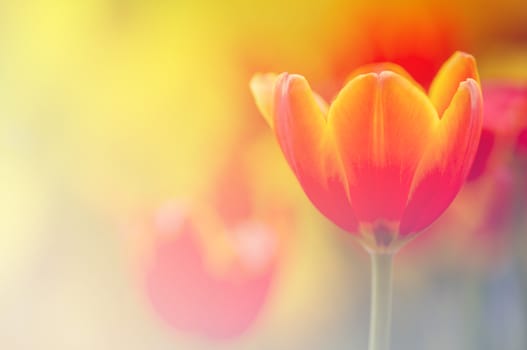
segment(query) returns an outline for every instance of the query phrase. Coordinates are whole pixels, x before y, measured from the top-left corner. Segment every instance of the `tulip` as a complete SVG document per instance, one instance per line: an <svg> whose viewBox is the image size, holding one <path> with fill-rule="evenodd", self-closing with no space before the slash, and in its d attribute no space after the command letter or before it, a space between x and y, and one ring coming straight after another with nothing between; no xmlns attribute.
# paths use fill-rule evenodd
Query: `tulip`
<svg viewBox="0 0 527 350"><path fill-rule="evenodd" d="M482 129L482 97L475 59L469 54L457 52L445 62L433 80L427 95L404 69L392 63L373 64L360 68L354 73L330 105L312 90L304 77L294 74L258 74L253 77L250 86L258 107L273 129L285 157L307 196L320 212L343 229L354 235L371 254L373 267L372 290L372 316L370 320L370 350L388 349L391 305L391 276L392 254L406 242L434 222L449 206L465 181L475 157Z"/></svg>
<svg viewBox="0 0 527 350"><path fill-rule="evenodd" d="M311 90L305 78L293 73L256 75L250 83L258 107L273 128L285 157L310 200L327 217L343 229L357 236L371 250L393 251L408 239L423 230L439 217L452 201L466 179L475 155L482 127L482 100L475 60L468 54L457 52L445 63L436 76L427 95L402 68L393 64L376 64L359 69L340 92L330 106Z"/></svg>

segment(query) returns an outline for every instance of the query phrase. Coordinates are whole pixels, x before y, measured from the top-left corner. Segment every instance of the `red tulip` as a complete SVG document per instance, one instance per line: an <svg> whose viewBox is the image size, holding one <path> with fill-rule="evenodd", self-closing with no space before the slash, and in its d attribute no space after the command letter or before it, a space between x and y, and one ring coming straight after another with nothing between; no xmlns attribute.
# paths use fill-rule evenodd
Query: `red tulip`
<svg viewBox="0 0 527 350"><path fill-rule="evenodd" d="M329 42L330 52L329 69L339 83L352 70L364 64L375 62L391 62L401 65L421 84L425 87L429 86L436 72L456 48L468 46L462 34L462 23L453 16L448 4L414 3L411 7L391 6L368 6L345 13L346 25L340 26L331 34L339 39ZM350 18L350 14L356 14L356 17Z"/></svg>
<svg viewBox="0 0 527 350"><path fill-rule="evenodd" d="M367 248L378 251L392 251L436 220L450 204L464 183L474 159L482 128L482 99L475 59L468 54L457 52L442 66L432 83L428 94L400 67L393 64L375 64L360 69L352 77L329 106L312 90L304 77L294 74L256 75L251 82L251 88L259 108L273 128L284 155L308 197L323 214L343 229L356 235Z"/></svg>

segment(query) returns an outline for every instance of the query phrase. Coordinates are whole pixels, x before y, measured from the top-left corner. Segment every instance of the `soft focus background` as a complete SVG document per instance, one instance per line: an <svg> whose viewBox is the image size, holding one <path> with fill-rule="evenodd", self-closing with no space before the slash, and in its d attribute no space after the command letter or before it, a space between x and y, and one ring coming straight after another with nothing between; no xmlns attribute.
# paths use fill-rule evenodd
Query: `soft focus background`
<svg viewBox="0 0 527 350"><path fill-rule="evenodd" d="M369 260L367 254L312 207L287 167L271 134L255 107L247 85L254 72L285 71L303 74L323 97L331 99L353 69L364 63L389 60L401 64L426 87L442 62L459 48L477 56L486 100L484 135L475 173L451 208L435 225L402 250L395 261L392 349L527 349L527 166L527 5L524 0L415 2L329 1L256 1L23 0L0 2L0 349L366 349L369 318Z"/></svg>

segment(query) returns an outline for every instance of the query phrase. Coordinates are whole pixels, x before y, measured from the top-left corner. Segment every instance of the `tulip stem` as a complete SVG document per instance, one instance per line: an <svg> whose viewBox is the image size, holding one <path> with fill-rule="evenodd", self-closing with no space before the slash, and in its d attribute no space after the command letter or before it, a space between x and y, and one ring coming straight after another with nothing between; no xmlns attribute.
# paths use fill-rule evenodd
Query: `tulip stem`
<svg viewBox="0 0 527 350"><path fill-rule="evenodd" d="M388 350L389 348L391 321L392 285L392 277L393 253L386 253L370 252L372 266L371 299L369 346L369 350Z"/></svg>

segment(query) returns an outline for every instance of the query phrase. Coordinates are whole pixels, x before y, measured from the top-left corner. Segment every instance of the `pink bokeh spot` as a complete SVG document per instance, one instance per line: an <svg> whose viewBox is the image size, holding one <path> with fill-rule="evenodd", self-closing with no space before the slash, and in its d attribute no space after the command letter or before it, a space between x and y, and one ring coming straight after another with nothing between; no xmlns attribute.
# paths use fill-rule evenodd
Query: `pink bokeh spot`
<svg viewBox="0 0 527 350"><path fill-rule="evenodd" d="M482 131L478 147L474 161L466 181L472 181L477 179L482 176L487 168L487 164L493 148L495 143L495 134L491 131L484 128Z"/></svg>
<svg viewBox="0 0 527 350"><path fill-rule="evenodd" d="M226 272L221 274L211 270L206 261L204 250L199 241L195 225L187 218L170 237L164 237L157 242L152 260L147 269L146 286L148 296L156 312L175 329L214 340L230 339L243 334L254 322L260 313L266 301L272 282L275 266L272 257L260 251L255 255L252 250L247 253L250 257L254 257L257 261L251 261L248 267L244 266L243 258L232 264ZM270 233L261 231L242 237L250 242L256 236L259 240L272 239L260 236ZM260 269L254 269L255 263Z"/></svg>
<svg viewBox="0 0 527 350"><path fill-rule="evenodd" d="M484 82L482 89L484 104L484 117L482 134L474 162L467 180L470 181L477 180L488 171L491 166L493 154L498 153L494 163L500 164L507 161L503 156L511 155L511 149L503 149L510 146L516 148L519 152L527 151L527 85L515 84L503 81L501 82Z"/></svg>

